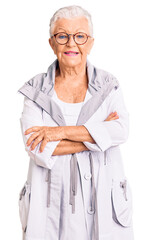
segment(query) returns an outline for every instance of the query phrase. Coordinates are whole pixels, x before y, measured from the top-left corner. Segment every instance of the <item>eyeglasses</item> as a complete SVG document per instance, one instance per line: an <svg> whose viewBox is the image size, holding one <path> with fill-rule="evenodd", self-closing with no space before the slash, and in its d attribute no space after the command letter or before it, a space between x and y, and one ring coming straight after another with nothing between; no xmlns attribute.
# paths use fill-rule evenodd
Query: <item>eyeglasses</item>
<svg viewBox="0 0 151 240"><path fill-rule="evenodd" d="M64 32L60 32L58 33L57 33L51 36L51 37L55 37L56 40L58 44L64 45L69 41L69 37L72 35L74 40L76 44L81 45L86 43L88 39L88 37L92 37L91 36L86 34L87 33L80 32L73 34L68 34Z"/></svg>

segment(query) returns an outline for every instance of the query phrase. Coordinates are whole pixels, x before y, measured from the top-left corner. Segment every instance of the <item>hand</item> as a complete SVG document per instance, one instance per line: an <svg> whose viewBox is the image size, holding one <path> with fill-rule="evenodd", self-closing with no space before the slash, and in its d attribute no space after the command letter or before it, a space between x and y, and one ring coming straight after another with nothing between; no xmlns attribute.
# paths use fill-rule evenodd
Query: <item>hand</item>
<svg viewBox="0 0 151 240"><path fill-rule="evenodd" d="M41 142L40 151L41 152L43 151L46 145L49 141L55 141L62 140L64 136L64 134L63 127L55 127L39 126L35 126L26 130L24 134L27 135L30 133L34 132L36 132L32 134L27 141L26 144L28 146L32 143L30 150L34 150L37 145ZM33 144L32 142L33 140Z"/></svg>
<svg viewBox="0 0 151 240"><path fill-rule="evenodd" d="M56 141L60 140L65 139L65 137L64 128L60 126L59 127L55 127L39 126L34 126L26 130L24 134L27 135L33 132L36 132L32 134L27 141L26 144L28 147L31 143L30 150L34 150L37 145L41 142L40 151L41 152L43 151L46 145L49 141ZM114 120L119 118L119 117L116 112L112 113L103 121L109 121Z"/></svg>
<svg viewBox="0 0 151 240"><path fill-rule="evenodd" d="M103 121L109 121L114 120L119 118L119 115L118 117L117 112L113 112L109 114L109 116Z"/></svg>

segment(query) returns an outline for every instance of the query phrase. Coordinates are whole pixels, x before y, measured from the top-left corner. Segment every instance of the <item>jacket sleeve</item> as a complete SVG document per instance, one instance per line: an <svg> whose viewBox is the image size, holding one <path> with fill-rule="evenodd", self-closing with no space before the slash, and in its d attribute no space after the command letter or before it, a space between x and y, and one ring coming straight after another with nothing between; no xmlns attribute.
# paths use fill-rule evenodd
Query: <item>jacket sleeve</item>
<svg viewBox="0 0 151 240"><path fill-rule="evenodd" d="M25 96L24 99L24 104L23 111L21 115L20 121L22 134L25 147L25 149L28 153L29 156L34 160L36 164L45 168L51 169L53 166L56 160L57 156L52 156L52 154L60 141L54 141L48 142L43 152L40 153L39 151L41 143L38 144L35 149L31 151L29 145L27 148L26 143L28 139L33 133L27 134L29 135L24 135L25 130L33 126L44 126L44 124L42 114L42 108L40 107L35 103L31 100Z"/></svg>
<svg viewBox="0 0 151 240"><path fill-rule="evenodd" d="M121 88L120 86L117 90L113 89L103 103L97 110L83 126L85 126L94 140L95 140L96 144L94 144L87 142L83 142L87 147L88 148L93 151L104 151L113 146L115 146L123 143L127 140L129 132L129 114L127 111L124 100ZM111 112L115 112L116 111L120 119L108 121L104 121ZM102 122L102 118L101 114L102 108L106 109L106 116L104 120Z"/></svg>

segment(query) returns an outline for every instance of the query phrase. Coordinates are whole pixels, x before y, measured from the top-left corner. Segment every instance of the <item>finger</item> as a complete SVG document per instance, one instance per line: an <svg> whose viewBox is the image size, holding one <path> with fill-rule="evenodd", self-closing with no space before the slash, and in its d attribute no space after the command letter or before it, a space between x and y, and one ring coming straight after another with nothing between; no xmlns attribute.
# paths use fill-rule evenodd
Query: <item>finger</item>
<svg viewBox="0 0 151 240"><path fill-rule="evenodd" d="M118 119L119 119L119 116L115 116L113 119L113 120Z"/></svg>
<svg viewBox="0 0 151 240"><path fill-rule="evenodd" d="M111 113L105 120L105 121L109 121L114 120L118 118L119 118L120 117L116 114L118 113ZM116 117L117 117L117 118L116 118Z"/></svg>
<svg viewBox="0 0 151 240"><path fill-rule="evenodd" d="M42 141L43 137L42 135L38 137L37 137L33 143L32 144L30 149L31 151L34 150L37 145Z"/></svg>
<svg viewBox="0 0 151 240"><path fill-rule="evenodd" d="M43 152L44 149L47 143L48 143L46 139L44 139L41 144L39 151L39 152Z"/></svg>
<svg viewBox="0 0 151 240"><path fill-rule="evenodd" d="M111 112L106 119L106 120L110 120L113 116L116 116L117 112Z"/></svg>
<svg viewBox="0 0 151 240"><path fill-rule="evenodd" d="M112 117L108 117L104 120L106 121L110 121Z"/></svg>
<svg viewBox="0 0 151 240"><path fill-rule="evenodd" d="M36 132L40 130L40 127L39 126L35 126L33 127L32 127L28 129L23 133L26 135L27 135L32 132Z"/></svg>
<svg viewBox="0 0 151 240"><path fill-rule="evenodd" d="M108 117L103 121L109 121L110 119L110 117Z"/></svg>
<svg viewBox="0 0 151 240"><path fill-rule="evenodd" d="M33 133L29 138L26 143L27 146L29 146L33 140L39 136L40 132L35 132L37 133Z"/></svg>
<svg viewBox="0 0 151 240"><path fill-rule="evenodd" d="M114 116L116 117L112 117L109 121L118 119L120 117L118 116Z"/></svg>
<svg viewBox="0 0 151 240"><path fill-rule="evenodd" d="M115 112L113 112L109 115L113 116L117 115L117 114L116 110Z"/></svg>
<svg viewBox="0 0 151 240"><path fill-rule="evenodd" d="M113 115L113 113L112 113L104 120L106 121L110 121L112 119Z"/></svg>

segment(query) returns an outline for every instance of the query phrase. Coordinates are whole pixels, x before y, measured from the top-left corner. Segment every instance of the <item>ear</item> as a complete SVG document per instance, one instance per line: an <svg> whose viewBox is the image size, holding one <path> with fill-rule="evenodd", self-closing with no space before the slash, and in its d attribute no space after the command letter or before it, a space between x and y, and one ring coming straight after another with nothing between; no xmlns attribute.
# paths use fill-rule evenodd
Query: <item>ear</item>
<svg viewBox="0 0 151 240"><path fill-rule="evenodd" d="M56 53L55 48L55 46L52 38L49 38L48 40L51 47L54 53L55 54L56 54L55 51Z"/></svg>
<svg viewBox="0 0 151 240"><path fill-rule="evenodd" d="M89 44L88 51L87 49L87 54L90 54L90 52L93 46L94 42L94 38L91 38Z"/></svg>
<svg viewBox="0 0 151 240"><path fill-rule="evenodd" d="M53 48L52 45L52 40L53 39L49 38L48 41L51 47L52 48Z"/></svg>

